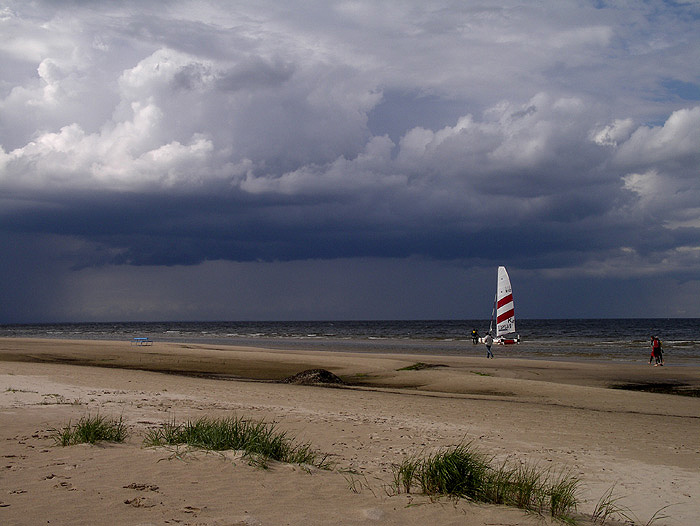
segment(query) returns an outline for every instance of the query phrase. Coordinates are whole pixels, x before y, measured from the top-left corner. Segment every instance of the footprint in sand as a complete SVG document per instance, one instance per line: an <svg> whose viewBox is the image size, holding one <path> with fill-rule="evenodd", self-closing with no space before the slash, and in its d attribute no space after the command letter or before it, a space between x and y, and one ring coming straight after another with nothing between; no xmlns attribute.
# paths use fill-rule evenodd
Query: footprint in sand
<svg viewBox="0 0 700 526"><path fill-rule="evenodd" d="M139 508L150 508L156 506L156 504L143 497L138 497L131 499L126 499L123 503Z"/></svg>

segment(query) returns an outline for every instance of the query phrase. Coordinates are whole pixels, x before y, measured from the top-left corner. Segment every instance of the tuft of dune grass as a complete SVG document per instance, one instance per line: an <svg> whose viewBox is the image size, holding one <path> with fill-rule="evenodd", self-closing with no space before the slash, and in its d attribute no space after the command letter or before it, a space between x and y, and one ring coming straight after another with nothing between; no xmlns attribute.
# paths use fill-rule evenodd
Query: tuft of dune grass
<svg viewBox="0 0 700 526"><path fill-rule="evenodd" d="M505 463L494 467L492 461L470 444L460 444L453 447L439 451L424 458L410 458L393 467L395 491L409 493L414 488L419 488L421 492L428 495L467 498L475 501L512 506L540 513L548 513L559 520L572 521L572 514L577 510L579 479L565 472L554 474L548 469L541 469L531 465L510 466Z"/></svg>
<svg viewBox="0 0 700 526"><path fill-rule="evenodd" d="M94 444L101 441L116 442L124 442L128 435L127 427L122 417L116 418L108 418L98 414L94 416L88 415L81 417L77 424L73 425L70 422L61 429L56 431L52 436L57 445L66 446L83 443L87 443Z"/></svg>
<svg viewBox="0 0 700 526"><path fill-rule="evenodd" d="M145 446L184 445L213 451L236 450L242 451L256 464L265 467L268 460L297 464L306 464L325 469L329 467L327 456L319 454L307 443L298 444L284 432L278 431L274 424L235 417L230 417L215 419L203 417L197 420L180 423L170 421L148 431L144 440Z"/></svg>

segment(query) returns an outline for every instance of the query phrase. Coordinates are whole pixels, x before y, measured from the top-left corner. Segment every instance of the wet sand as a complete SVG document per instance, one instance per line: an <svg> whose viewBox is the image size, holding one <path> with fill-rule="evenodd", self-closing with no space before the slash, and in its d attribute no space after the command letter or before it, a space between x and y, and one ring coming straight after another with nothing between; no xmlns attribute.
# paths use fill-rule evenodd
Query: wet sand
<svg viewBox="0 0 700 526"><path fill-rule="evenodd" d="M601 496L611 487L643 525L665 505L658 525L695 525L700 507L700 398L693 396L700 387L700 367L653 367L635 364L560 362L501 358L445 357L371 353L289 351L196 344L162 343L141 347L125 342L18 339L0 339L0 524L311 524L542 524L542 518L509 508L442 499L435 502L419 495L395 495L391 490L391 465L401 459L467 441L499 460L532 463L558 470L568 470L582 480L580 512L590 513ZM142 447L143 431L164 421L233 415L276 422L279 428L331 455L337 469L325 471L278 464L266 471L251 467L237 456ZM106 416L123 416L132 432L126 444L57 447L50 431L97 412ZM304 369L324 368L341 377L347 385L334 388L285 384L279 381ZM650 392L612 387L658 390ZM420 361L430 367L411 367Z"/></svg>

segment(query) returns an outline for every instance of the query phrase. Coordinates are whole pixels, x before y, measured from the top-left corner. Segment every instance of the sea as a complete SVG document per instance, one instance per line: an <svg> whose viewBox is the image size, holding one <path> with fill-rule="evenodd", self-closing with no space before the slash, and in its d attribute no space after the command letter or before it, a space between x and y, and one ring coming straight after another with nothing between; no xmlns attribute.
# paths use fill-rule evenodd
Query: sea
<svg viewBox="0 0 700 526"><path fill-rule="evenodd" d="M275 349L414 354L439 356L450 355L477 356L485 355L484 345L472 343L471 332L475 327L482 336L489 328L489 320L395 320L391 321L328 321L146 322L55 323L0 325L0 337L14 337L130 341L136 337L147 337L156 342L171 342L218 345L239 345ZM700 318L670 318L666 319L518 319L517 331L521 338L520 345L494 346L495 356L553 360L649 362L651 334L661 338L666 366L700 365Z"/></svg>

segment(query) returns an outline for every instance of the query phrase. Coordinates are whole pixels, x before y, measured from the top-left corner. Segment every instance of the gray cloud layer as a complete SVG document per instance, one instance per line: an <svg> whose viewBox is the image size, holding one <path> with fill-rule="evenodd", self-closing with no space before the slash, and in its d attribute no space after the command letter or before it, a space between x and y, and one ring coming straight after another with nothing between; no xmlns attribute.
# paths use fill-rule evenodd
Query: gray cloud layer
<svg viewBox="0 0 700 526"><path fill-rule="evenodd" d="M230 277L231 269L203 262L238 262L253 266L260 261L318 266L324 260L328 277L349 271L332 260L354 262L367 271L368 262L392 261L396 272L412 275L416 256L433 265L429 278L441 283L447 261L475 275L505 261L539 284L572 276L604 280L635 279L671 283L686 314L700 315L700 305L683 292L698 286L700 263L700 80L700 3L589 6L559 1L548 4L488 3L481 7L443 2L124 2L92 5L48 2L6 2L0 12L3 41L0 45L0 237L17 250L4 251L6 273L20 281L53 268L61 283L80 288L101 271L103 280L123 278L128 270L143 278L146 269L187 265L192 276ZM220 317L236 311L231 302L212 313L200 305L172 311L172 317ZM111 317L73 296L69 317ZM355 305L355 317L381 302L370 295ZM260 308L260 317L292 317L282 308ZM468 308L449 301L422 316ZM136 316L133 306L113 303L120 316ZM27 300L25 318L46 299ZM142 285L135 277L121 282L126 291ZM59 295L55 280L48 279L43 289ZM59 307L45 308L43 316L61 316ZM352 317L351 309L335 309L333 316ZM33 269L29 253L47 261ZM555 315L539 305L530 315ZM19 289L7 284L5 293L17 298ZM0 318L18 317L9 307ZM157 316L158 304L143 316Z"/></svg>

